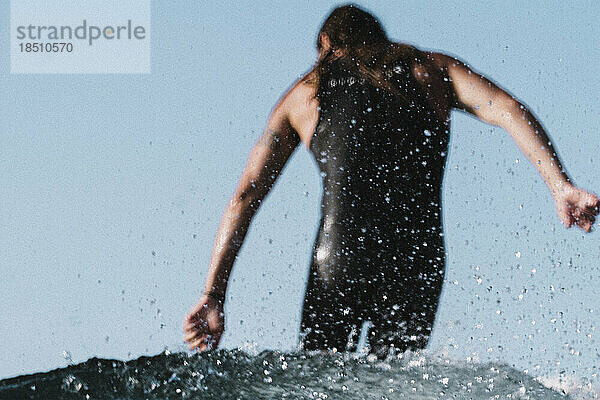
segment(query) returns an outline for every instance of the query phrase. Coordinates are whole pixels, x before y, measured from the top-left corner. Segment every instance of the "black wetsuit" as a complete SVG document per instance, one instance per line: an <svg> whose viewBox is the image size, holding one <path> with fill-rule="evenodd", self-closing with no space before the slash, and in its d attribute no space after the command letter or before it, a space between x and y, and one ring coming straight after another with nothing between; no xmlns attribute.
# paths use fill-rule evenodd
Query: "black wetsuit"
<svg viewBox="0 0 600 400"><path fill-rule="evenodd" d="M388 75L397 89L396 93L376 87L346 66L342 59L332 62L322 78L319 93L320 115L310 146L323 178L323 192L320 226L314 248L302 315L301 342L305 350L323 349L354 350L362 322L368 320L373 324L369 334L370 349L376 353L387 353L391 346L402 351L408 348L422 348L427 344L436 312L444 275L444 246L441 215L441 185L448 140L447 126L427 103L423 92L405 64L399 61Z"/></svg>

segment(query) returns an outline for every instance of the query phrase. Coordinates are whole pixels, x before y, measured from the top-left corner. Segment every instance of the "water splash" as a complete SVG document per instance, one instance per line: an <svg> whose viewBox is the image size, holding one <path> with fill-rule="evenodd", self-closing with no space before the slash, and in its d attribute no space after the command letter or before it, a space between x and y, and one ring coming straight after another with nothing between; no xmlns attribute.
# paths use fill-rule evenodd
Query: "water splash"
<svg viewBox="0 0 600 400"><path fill-rule="evenodd" d="M0 399L206 399L272 399L279 398L302 399L486 399L494 398L531 399L547 399L570 398L561 390L552 390L528 375L501 364L460 363L415 353L406 353L398 357L384 361L347 354L313 354L266 351L254 356L241 351L219 350L202 354L164 353L151 357L143 357L127 362L94 358L83 363L45 373L17 377L0 381Z"/></svg>

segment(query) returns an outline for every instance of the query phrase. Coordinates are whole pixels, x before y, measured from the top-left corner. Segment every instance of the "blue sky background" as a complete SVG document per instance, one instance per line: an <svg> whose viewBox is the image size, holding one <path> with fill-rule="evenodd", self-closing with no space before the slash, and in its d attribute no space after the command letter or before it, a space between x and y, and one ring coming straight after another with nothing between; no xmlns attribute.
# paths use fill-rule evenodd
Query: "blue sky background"
<svg viewBox="0 0 600 400"><path fill-rule="evenodd" d="M126 359L170 349L182 350L181 319L200 295L220 215L235 186L249 151L261 132L272 106L290 85L311 67L317 55L314 46L317 29L335 2L237 2L231 5L192 1L152 2L152 74L145 75L10 75L9 1L0 2L0 113L0 321L0 378L64 366L93 356ZM598 381L600 298L597 294L600 236L562 228L545 185L505 132L455 112L443 194L447 250L447 280L430 349L460 360L498 360L538 376L553 376L561 372ZM385 1L358 2L378 16L393 39L455 54L479 71L497 81L534 110L550 134L572 178L584 188L600 192L597 156L600 151L599 124L600 9L594 1L510 1L499 2ZM300 147L256 217L233 273L227 305L227 330L222 343L226 348L293 350L296 344L302 298L318 216L320 185L316 167L307 150Z"/></svg>

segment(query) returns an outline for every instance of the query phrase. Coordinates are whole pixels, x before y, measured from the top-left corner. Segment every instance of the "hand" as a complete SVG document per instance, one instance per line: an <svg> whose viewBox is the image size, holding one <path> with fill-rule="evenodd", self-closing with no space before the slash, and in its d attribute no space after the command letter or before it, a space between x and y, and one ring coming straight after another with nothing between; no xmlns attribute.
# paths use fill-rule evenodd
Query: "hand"
<svg viewBox="0 0 600 400"><path fill-rule="evenodd" d="M595 194L587 192L571 185L566 185L554 193L555 204L559 217L567 229L574 224L586 232L590 232L595 221L595 216L600 212L600 199Z"/></svg>
<svg viewBox="0 0 600 400"><path fill-rule="evenodd" d="M185 342L188 342L190 350L196 349L203 351L216 348L218 345L224 330L224 320L223 303L207 295L203 295L184 320L183 326Z"/></svg>

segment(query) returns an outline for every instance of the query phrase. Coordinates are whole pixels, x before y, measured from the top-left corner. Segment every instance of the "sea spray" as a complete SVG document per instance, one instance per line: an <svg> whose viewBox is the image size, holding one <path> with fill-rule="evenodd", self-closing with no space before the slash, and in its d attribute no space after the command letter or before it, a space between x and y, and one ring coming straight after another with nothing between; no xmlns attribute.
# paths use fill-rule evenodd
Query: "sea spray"
<svg viewBox="0 0 600 400"><path fill-rule="evenodd" d="M167 352L151 357L142 357L127 362L94 358L82 363L44 373L26 375L0 381L0 399L249 399L487 399L560 399L570 398L563 393L549 389L533 378L506 365L493 363L458 362L416 353L407 353L383 361L349 354L313 354L266 351L254 356L239 350L219 350L200 354L177 353L171 354Z"/></svg>

